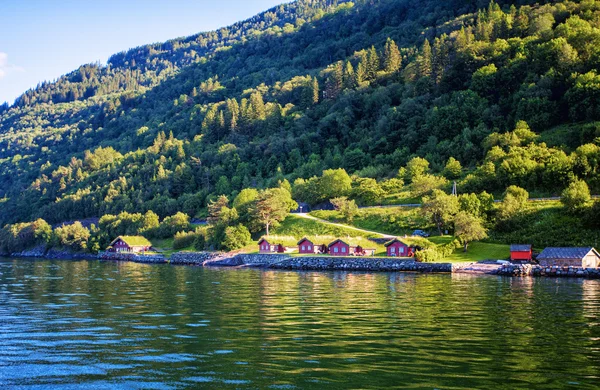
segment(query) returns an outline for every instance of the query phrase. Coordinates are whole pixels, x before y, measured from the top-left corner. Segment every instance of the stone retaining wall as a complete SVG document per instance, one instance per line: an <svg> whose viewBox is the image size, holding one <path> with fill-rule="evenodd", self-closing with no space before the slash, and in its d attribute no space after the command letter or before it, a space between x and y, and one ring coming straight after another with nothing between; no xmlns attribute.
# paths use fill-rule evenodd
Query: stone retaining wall
<svg viewBox="0 0 600 390"><path fill-rule="evenodd" d="M266 254L241 254L228 259L224 259L210 263L211 266L249 266L262 267L274 269L297 270L342 270L386 272L393 271L400 271L448 273L452 272L452 265L444 263L419 263L409 259L384 258L362 257L327 257L323 256L315 257L292 257L288 255Z"/></svg>
<svg viewBox="0 0 600 390"><path fill-rule="evenodd" d="M527 265L507 264L499 268L495 274L505 276L535 276L558 277L576 277L596 279L600 279L600 269L596 268L587 268L568 266L555 266Z"/></svg>
<svg viewBox="0 0 600 390"><path fill-rule="evenodd" d="M167 263L166 258L162 255L155 255L127 253L104 252L99 254L97 258L101 260L124 261L129 261L138 263L153 264L162 264Z"/></svg>
<svg viewBox="0 0 600 390"><path fill-rule="evenodd" d="M220 253L210 252L179 252L173 254L170 259L170 263L176 265L203 265L206 261L213 260L219 258L224 255Z"/></svg>

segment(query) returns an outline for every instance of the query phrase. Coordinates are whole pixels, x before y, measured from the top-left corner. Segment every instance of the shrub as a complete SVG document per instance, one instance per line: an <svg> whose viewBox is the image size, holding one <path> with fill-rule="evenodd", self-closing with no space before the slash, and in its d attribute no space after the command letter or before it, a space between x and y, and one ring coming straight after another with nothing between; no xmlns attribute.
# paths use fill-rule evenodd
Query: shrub
<svg viewBox="0 0 600 390"><path fill-rule="evenodd" d="M196 240L197 234L196 232L179 232L174 235L173 249L178 250L186 248L192 246Z"/></svg>
<svg viewBox="0 0 600 390"><path fill-rule="evenodd" d="M232 250L239 249L250 244L252 241L250 233L248 229L240 224L236 226L227 227L225 230L225 238L222 243L222 247L227 250L231 251Z"/></svg>
<svg viewBox="0 0 600 390"><path fill-rule="evenodd" d="M584 181L579 180L571 183L563 192L561 198L561 202L569 212L573 214L577 214L581 212L586 209L591 201L591 197L590 192L588 186Z"/></svg>

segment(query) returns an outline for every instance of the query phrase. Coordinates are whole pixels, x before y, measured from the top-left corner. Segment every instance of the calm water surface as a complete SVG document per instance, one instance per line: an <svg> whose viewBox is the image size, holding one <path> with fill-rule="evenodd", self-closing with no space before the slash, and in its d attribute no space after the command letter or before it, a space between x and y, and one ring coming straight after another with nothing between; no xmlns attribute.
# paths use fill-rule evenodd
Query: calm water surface
<svg viewBox="0 0 600 390"><path fill-rule="evenodd" d="M286 272L276 271L213 269L98 262L38 261L0 259L0 384L5 388L146 388L151 389L188 388L295 389L312 388L443 388L447 389L498 388L600 388L600 281L553 279L524 279L439 275Z"/></svg>

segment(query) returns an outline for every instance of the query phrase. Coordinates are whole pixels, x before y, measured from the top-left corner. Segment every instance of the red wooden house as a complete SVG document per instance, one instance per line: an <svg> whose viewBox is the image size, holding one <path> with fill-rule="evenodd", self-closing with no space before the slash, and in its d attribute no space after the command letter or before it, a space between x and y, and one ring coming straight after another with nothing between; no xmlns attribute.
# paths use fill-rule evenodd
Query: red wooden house
<svg viewBox="0 0 600 390"><path fill-rule="evenodd" d="M152 245L150 241L145 238L141 236L120 236L111 242L108 251L122 253L120 252L133 253L145 252L150 250Z"/></svg>
<svg viewBox="0 0 600 390"><path fill-rule="evenodd" d="M510 261L521 261L528 262L532 261L532 245L511 245L510 250Z"/></svg>
<svg viewBox="0 0 600 390"><path fill-rule="evenodd" d="M306 238L304 238L298 242L298 249L300 254L314 254L316 251L315 245L309 240Z"/></svg>
<svg viewBox="0 0 600 390"><path fill-rule="evenodd" d="M348 256L351 254L350 251L350 245L349 245L340 239L338 239L328 245L328 251L330 255L335 256Z"/></svg>
<svg viewBox="0 0 600 390"><path fill-rule="evenodd" d="M272 246L266 239L262 238L261 239L258 243L259 247L259 253L271 253L272 251Z"/></svg>
<svg viewBox="0 0 600 390"><path fill-rule="evenodd" d="M384 244L387 250L387 257L413 257L413 250L408 245L398 239L394 239Z"/></svg>

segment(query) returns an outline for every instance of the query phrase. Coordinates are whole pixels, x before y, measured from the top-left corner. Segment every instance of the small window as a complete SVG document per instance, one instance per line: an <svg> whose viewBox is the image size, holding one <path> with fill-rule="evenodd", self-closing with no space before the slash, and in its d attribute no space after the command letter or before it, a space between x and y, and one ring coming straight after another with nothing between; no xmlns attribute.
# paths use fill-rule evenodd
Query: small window
<svg viewBox="0 0 600 390"><path fill-rule="evenodd" d="M338 249L336 246L334 249L334 253L338 253Z"/></svg>
<svg viewBox="0 0 600 390"><path fill-rule="evenodd" d="M312 250L312 247L310 246L308 246L308 250Z"/></svg>
<svg viewBox="0 0 600 390"><path fill-rule="evenodd" d="M305 250L306 249L304 245L302 245L302 250Z"/></svg>
<svg viewBox="0 0 600 390"><path fill-rule="evenodd" d="M391 253L395 253L395 247L391 247Z"/></svg>
<svg viewBox="0 0 600 390"><path fill-rule="evenodd" d="M346 252L346 248L344 247L342 247L342 252L345 253Z"/></svg>
<svg viewBox="0 0 600 390"><path fill-rule="evenodd" d="M404 249L402 246L400 249L400 253L403 254L404 253Z"/></svg>

